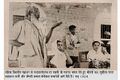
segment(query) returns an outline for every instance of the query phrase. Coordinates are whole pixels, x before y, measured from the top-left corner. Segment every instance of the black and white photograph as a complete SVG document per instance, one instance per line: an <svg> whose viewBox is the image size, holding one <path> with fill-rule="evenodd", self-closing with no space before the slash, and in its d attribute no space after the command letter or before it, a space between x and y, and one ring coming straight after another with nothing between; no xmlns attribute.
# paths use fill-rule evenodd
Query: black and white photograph
<svg viewBox="0 0 120 80"><path fill-rule="evenodd" d="M111 15L112 7L112 3L67 3L61 2L57 3L57 2L52 3L48 2L10 2L9 5L9 40L8 63L8 67L11 68L85 68L90 69L88 68L99 69L110 69L112 64L111 63L111 54L115 54L116 53L112 53L111 48L112 50L111 44L112 38L111 38L113 26L111 26L112 24L112 19Z"/></svg>

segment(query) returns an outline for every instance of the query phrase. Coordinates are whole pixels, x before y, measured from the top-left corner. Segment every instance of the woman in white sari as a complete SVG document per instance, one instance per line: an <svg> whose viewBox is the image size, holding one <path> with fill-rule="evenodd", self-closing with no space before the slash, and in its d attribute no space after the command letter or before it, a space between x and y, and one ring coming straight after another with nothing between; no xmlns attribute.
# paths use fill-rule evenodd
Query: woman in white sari
<svg viewBox="0 0 120 80"><path fill-rule="evenodd" d="M21 21L17 22L12 29L11 33L13 33L10 36L10 44L11 44L13 48L11 50L12 55L10 57L11 60L15 60L17 58L19 62L19 66L21 67L38 68L42 68L46 67L47 61L47 55L46 44L49 40L51 36L53 29L55 28L61 24L61 22L54 25L50 30L48 34L49 35L44 35L46 34L45 30L46 32L46 27L41 23L39 19L40 17L40 12L39 12L40 10L38 6L34 4L34 5L28 7L26 11L26 19ZM18 59L17 57L18 55Z"/></svg>

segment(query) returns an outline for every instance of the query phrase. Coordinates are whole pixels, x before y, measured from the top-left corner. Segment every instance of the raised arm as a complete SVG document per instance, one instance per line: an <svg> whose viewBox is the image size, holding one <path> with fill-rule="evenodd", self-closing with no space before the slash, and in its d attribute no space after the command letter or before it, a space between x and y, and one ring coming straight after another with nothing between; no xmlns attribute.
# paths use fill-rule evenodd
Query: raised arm
<svg viewBox="0 0 120 80"><path fill-rule="evenodd" d="M58 22L60 23L56 23L55 26L54 24L48 33L46 37L46 42L47 44L50 39L52 34L52 33L54 29L62 24L62 22Z"/></svg>

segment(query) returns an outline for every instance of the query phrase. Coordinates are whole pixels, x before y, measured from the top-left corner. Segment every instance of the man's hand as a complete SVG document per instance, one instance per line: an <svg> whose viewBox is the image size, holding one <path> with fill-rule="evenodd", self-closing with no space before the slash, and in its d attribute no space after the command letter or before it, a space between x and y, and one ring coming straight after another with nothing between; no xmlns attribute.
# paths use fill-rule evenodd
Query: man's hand
<svg viewBox="0 0 120 80"><path fill-rule="evenodd" d="M21 47L21 46L25 44L20 42L19 42L16 40L10 40L10 44L13 46Z"/></svg>
<svg viewBox="0 0 120 80"><path fill-rule="evenodd" d="M54 24L52 28L53 29L61 25L62 23L63 22L59 22L55 24Z"/></svg>

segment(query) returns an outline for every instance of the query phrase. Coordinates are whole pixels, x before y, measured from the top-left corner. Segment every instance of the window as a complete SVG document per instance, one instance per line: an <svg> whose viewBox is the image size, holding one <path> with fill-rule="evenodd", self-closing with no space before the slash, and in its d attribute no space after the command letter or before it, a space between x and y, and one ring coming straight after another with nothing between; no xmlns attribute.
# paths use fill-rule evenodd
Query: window
<svg viewBox="0 0 120 80"><path fill-rule="evenodd" d="M105 48L106 48L107 51L110 55L110 51L111 47L110 48L111 40L111 25L101 24L101 43L102 41L101 46Z"/></svg>

